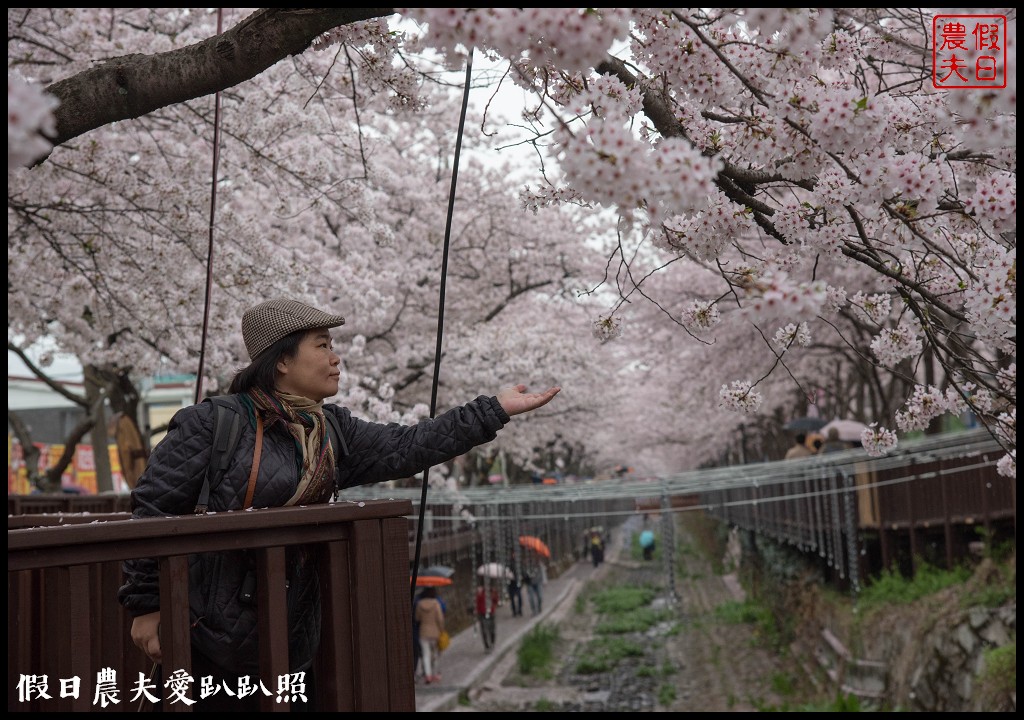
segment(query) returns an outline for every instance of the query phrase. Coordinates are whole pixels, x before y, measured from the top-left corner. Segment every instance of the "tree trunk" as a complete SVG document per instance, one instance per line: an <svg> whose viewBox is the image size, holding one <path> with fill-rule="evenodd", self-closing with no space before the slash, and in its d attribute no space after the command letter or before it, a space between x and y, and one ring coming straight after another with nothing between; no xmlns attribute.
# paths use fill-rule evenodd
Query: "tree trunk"
<svg viewBox="0 0 1024 720"><path fill-rule="evenodd" d="M90 434L93 450L97 492L114 492L109 452L109 438L107 424L106 402L103 395L108 384L105 380L103 373L93 366L89 365L84 368L84 381L87 401L93 412L94 423Z"/></svg>

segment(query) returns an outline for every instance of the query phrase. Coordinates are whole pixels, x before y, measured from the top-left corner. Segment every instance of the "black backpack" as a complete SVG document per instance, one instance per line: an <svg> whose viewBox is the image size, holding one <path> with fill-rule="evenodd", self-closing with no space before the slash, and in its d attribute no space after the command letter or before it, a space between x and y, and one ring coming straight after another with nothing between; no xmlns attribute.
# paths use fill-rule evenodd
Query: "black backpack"
<svg viewBox="0 0 1024 720"><path fill-rule="evenodd" d="M245 412L237 395L222 395L208 398L203 402L212 402L216 409L214 418L212 451L205 478L195 510L196 515L206 513L211 490L219 484L233 456L241 435L243 417ZM348 453L337 419L331 412L323 412L327 422L328 434L335 456L334 480L335 496L340 489L340 480L337 462Z"/></svg>

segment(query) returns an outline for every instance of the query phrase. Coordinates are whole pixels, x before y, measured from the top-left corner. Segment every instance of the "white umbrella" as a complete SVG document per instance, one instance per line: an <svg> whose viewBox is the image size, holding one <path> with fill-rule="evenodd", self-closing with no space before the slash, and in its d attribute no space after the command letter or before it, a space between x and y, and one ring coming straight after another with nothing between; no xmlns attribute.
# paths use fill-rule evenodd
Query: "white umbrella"
<svg viewBox="0 0 1024 720"><path fill-rule="evenodd" d="M476 573L481 576L496 579L511 579L513 575L512 571L506 566L496 562L490 562L478 567Z"/></svg>
<svg viewBox="0 0 1024 720"><path fill-rule="evenodd" d="M837 430L839 440L847 442L860 442L862 432L868 428L865 424L854 420L842 420L836 419L823 426L818 432L828 440L829 434L829 430L833 428Z"/></svg>

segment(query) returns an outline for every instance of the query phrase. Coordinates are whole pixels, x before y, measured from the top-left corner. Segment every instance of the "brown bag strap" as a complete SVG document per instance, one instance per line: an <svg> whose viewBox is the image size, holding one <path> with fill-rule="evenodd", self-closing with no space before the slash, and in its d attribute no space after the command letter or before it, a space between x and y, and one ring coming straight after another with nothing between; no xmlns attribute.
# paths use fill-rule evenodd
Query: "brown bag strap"
<svg viewBox="0 0 1024 720"><path fill-rule="evenodd" d="M257 411L256 416L257 425L256 428L256 437L252 467L249 478L243 509L247 509L251 508L255 490L262 449L263 433L263 423L261 415Z"/></svg>

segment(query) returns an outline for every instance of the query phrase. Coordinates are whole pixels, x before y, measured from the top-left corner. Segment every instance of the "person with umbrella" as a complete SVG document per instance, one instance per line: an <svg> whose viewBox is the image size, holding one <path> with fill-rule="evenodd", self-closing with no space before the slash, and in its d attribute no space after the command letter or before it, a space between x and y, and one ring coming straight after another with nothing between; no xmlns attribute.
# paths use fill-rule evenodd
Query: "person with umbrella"
<svg viewBox="0 0 1024 720"><path fill-rule="evenodd" d="M841 440L838 428L833 426L828 428L825 441L819 452L823 454L836 452L840 452L845 450L850 449L851 445L845 441Z"/></svg>
<svg viewBox="0 0 1024 720"><path fill-rule="evenodd" d="M542 586L546 578L546 571L542 562L538 560L530 563L528 567L524 569L523 576L523 581L526 586L528 599L532 615L537 615L541 613L542 609Z"/></svg>
<svg viewBox="0 0 1024 720"><path fill-rule="evenodd" d="M497 588L491 585L489 593L485 582L478 585L475 598L475 613L477 617L485 650L485 652L490 652L496 642L496 628L495 615L499 600Z"/></svg>
<svg viewBox="0 0 1024 720"><path fill-rule="evenodd" d="M414 620L419 628L419 639L423 669L425 680L428 684L440 681L441 677L438 666L439 655L438 640L445 628L445 621L443 607L437 597L436 587L431 586L424 589L415 605Z"/></svg>
<svg viewBox="0 0 1024 720"><path fill-rule="evenodd" d="M653 559L653 555L655 548L655 538L654 534L651 530L647 529L640 534L639 541L642 551L644 560L649 561Z"/></svg>
<svg viewBox="0 0 1024 720"><path fill-rule="evenodd" d="M447 566L437 565L426 568L416 576L416 587L423 588L416 593L412 602L412 614L414 674L414 679L420 676L421 663L424 668L420 631L420 622L417 618L417 607L421 599L428 597L427 591L428 587L432 592L435 588L453 584L451 577L455 570ZM446 605L442 597L434 591L429 595L436 598L441 607L442 615L446 615ZM426 677L430 673L424 672L423 676Z"/></svg>
<svg viewBox="0 0 1024 720"><path fill-rule="evenodd" d="M787 450L785 457L786 460L807 457L815 454L807 444L807 436L803 433L797 433L794 439L794 445Z"/></svg>

